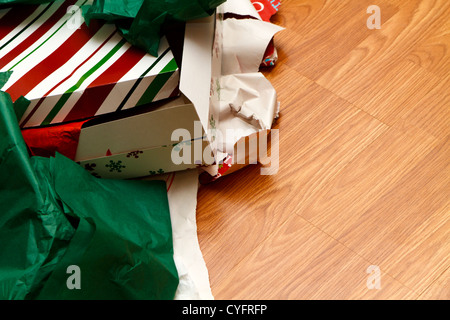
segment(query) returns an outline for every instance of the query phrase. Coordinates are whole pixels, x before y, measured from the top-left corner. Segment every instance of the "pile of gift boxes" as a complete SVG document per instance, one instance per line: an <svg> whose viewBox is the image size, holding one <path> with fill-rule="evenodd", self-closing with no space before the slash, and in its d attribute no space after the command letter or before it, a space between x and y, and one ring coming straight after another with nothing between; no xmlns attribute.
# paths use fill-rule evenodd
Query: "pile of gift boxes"
<svg viewBox="0 0 450 320"><path fill-rule="evenodd" d="M223 83L224 77L259 72L253 69L229 71L230 67L245 65L248 59L233 51L235 34L245 35L240 28L251 31L245 36L254 38L254 33L261 33L263 51L256 47L256 68L273 65L277 57L272 36L281 29L267 22L277 9L280 1L269 0L249 1L229 1L218 7L215 13L208 17L187 22L181 30L177 30L173 38L164 36L160 41L158 54L154 56L132 45L124 39L113 24L102 21L90 21L88 27L81 14L80 1L68 0L0 10L0 72L7 75L8 79L2 89L11 95L12 100L21 105L20 126L31 155L52 156L58 152L75 161L97 177L127 179L200 167L212 167L208 173L217 177L220 164L233 153L214 141L219 126L223 105L230 104L223 92L231 91ZM278 117L276 95L269 103L269 119ZM174 154L184 149L183 161L174 161ZM254 131L270 129L271 122L263 126L256 126ZM247 28L246 23L257 23L256 27ZM234 85L236 90L246 90L238 85Z"/></svg>

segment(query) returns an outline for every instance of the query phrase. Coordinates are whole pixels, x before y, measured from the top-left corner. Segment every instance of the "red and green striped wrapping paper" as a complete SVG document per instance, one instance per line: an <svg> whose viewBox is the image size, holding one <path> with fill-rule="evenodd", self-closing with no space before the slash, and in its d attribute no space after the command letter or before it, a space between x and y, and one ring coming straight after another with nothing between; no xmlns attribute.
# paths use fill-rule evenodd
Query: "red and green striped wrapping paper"
<svg viewBox="0 0 450 320"><path fill-rule="evenodd" d="M162 39L157 58L131 45L118 33L115 25L92 21L88 27L83 21L80 7L89 4L89 0L65 0L36 5L19 6L0 10L0 72L12 71L11 76L2 89L10 94L14 102L22 95L31 102L20 122L22 128L39 126L78 120L131 108L174 96L178 93L179 69L166 39Z"/></svg>

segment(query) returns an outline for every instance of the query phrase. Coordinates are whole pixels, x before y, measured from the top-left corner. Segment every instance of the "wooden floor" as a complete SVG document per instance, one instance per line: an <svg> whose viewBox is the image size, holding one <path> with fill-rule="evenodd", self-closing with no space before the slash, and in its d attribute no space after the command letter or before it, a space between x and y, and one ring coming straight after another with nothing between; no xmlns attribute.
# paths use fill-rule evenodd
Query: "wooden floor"
<svg viewBox="0 0 450 320"><path fill-rule="evenodd" d="M450 299L449 147L450 77L450 1L446 0L283 0L281 10L272 21L287 28L275 37L280 59L274 69L263 71L277 90L281 104L281 116L274 128L279 129L280 143L280 170L275 176L260 176L260 167L252 165L199 189L197 217L199 242L209 271L212 291L217 299ZM368 30L366 8L373 4L381 7L381 30ZM367 268L372 265L380 268L380 289L369 289Z"/></svg>

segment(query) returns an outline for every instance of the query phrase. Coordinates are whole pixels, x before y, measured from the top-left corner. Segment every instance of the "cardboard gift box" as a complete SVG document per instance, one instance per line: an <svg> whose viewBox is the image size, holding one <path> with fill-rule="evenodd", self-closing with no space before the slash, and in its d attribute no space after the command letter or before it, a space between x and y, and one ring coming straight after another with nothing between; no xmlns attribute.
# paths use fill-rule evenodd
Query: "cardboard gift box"
<svg viewBox="0 0 450 320"><path fill-rule="evenodd" d="M10 77L2 89L10 94L14 102L22 95L30 102L20 122L22 128L67 122L123 110L178 95L179 69L166 39L162 39L158 57L152 56L130 45L119 33L114 25L92 20L89 27L84 23L81 13L81 6L90 3L85 0L67 0L35 5L18 6L0 10L0 72L10 72Z"/></svg>
<svg viewBox="0 0 450 320"><path fill-rule="evenodd" d="M220 101L220 89L219 80L221 73L222 15L218 13L211 17L187 22L185 30L179 88L182 95L178 98L151 104L144 108L129 110L127 114L123 113L88 121L82 126L75 160L95 175L105 178L133 178L194 168L200 166L213 164L216 160L215 129L218 124L217 105ZM180 163L175 162L173 156L184 152L191 153ZM180 136L174 134L178 130L184 134Z"/></svg>
<svg viewBox="0 0 450 320"><path fill-rule="evenodd" d="M86 122L81 129L75 160L94 175L103 178L114 178L127 179L194 168L204 164L203 157L195 160L194 148L200 148L202 156L204 151L209 149L209 143L205 136L205 131L200 124L195 105L183 96L169 102L160 103L140 110L134 110L130 114L113 117L103 117ZM188 151L190 153L183 163L176 163L173 159L173 153L177 154ZM172 140L172 132L180 129L185 130L186 139L178 140L178 136Z"/></svg>
<svg viewBox="0 0 450 320"><path fill-rule="evenodd" d="M214 143L218 117L214 110L220 99L221 50L222 36L221 31L222 15L218 13L210 17L187 22L185 27L180 72L174 63L172 53L165 38L161 41L160 52L157 58L146 55L148 60L154 59L152 65L138 68L143 73L161 63L156 73L146 72L149 79L139 76L129 81L106 84L114 88L101 105L109 110L102 115L90 113L78 114L69 120L88 118L82 125L76 137L78 141L73 159L96 176L107 178L129 179L167 172L177 171L212 164L215 160L216 149ZM32 102L22 118L23 131L28 133L34 130L47 130L58 126L57 121L65 122L67 118L58 115L51 121L29 121L38 115L48 113L41 96L38 102ZM122 108L123 100L138 102L144 98L129 97L130 87L143 96L147 96L145 85L149 88L157 81L159 90L150 103L147 99L143 105L129 104ZM53 103L56 100L65 99L68 106L76 106L78 101L88 94L87 83L84 83L83 91L77 99L75 90L67 100L63 94L55 98L48 96L43 99ZM96 96L92 100L87 98L82 105L87 109L98 106ZM111 63L109 69L99 68L94 72L101 74L108 71L115 75L117 64ZM104 84L93 89L94 96L105 88ZM173 154L182 156L183 162L174 161ZM181 130L183 135L173 135L176 130ZM176 89L181 93L178 97L173 97ZM11 87L8 81L5 87L7 92ZM26 128L33 123L40 127ZM111 96L113 91L117 93L116 97ZM131 46L129 50L138 51ZM33 98L29 95L24 96L28 99ZM118 39L118 44L124 40ZM10 80L14 78L14 71Z"/></svg>

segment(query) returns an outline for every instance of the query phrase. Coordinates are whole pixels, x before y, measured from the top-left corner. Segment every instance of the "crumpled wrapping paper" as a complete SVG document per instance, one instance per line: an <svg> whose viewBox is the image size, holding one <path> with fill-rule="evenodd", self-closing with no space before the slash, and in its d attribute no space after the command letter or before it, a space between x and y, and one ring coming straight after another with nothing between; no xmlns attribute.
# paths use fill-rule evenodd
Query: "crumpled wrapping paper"
<svg viewBox="0 0 450 320"><path fill-rule="evenodd" d="M284 29L277 25L268 22L252 19L238 19L233 18L224 20L223 29L223 50L222 71L223 75L258 72L266 50L269 43L276 33Z"/></svg>
<svg viewBox="0 0 450 320"><path fill-rule="evenodd" d="M279 115L279 105L275 88L271 84L259 70L263 58L268 45L276 34L285 28L253 18L254 13L247 3L251 5L251 0L231 1L224 4L225 17L230 16L223 21L223 36L222 75L220 79L220 103L216 108L220 109L215 111L220 115L217 128L221 133L222 141L218 141L218 154L223 163L208 167L204 170L212 176L214 180L225 174L233 172L243 166L235 165L246 161L241 154L237 154L236 147L241 140L248 138L252 140L267 137L267 133L272 127L274 121ZM252 154L247 154L248 158L261 160L254 149ZM202 175L202 181L207 182L211 180ZM239 19L233 18L237 15Z"/></svg>
<svg viewBox="0 0 450 320"><path fill-rule="evenodd" d="M225 143L221 152L232 153L236 142L242 138L257 131L270 129L274 120L278 115L279 110L276 92L270 82L260 73L241 73L243 74L226 75L221 78L221 96L222 100L220 104L220 119L218 128L225 134ZM236 134L232 137L226 134L227 130L231 130Z"/></svg>
<svg viewBox="0 0 450 320"><path fill-rule="evenodd" d="M30 157L20 131L10 96L0 90L0 241L2 248L0 259L0 299L173 299L179 282L177 271L173 257L172 231L165 183L161 181L130 181L97 179L77 164L59 154L52 158ZM80 277L81 289L69 289L66 282L70 275L66 272L71 265L77 265L81 271Z"/></svg>

